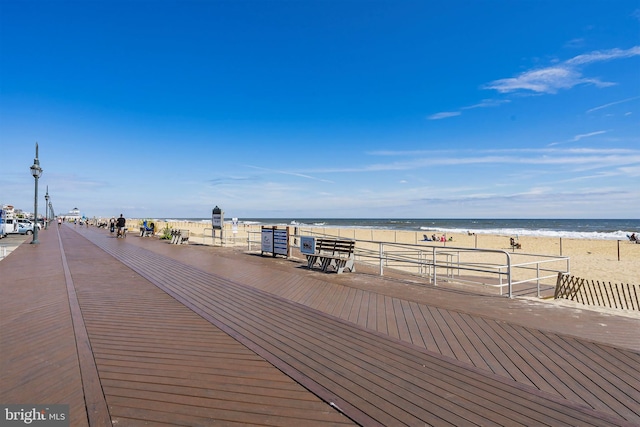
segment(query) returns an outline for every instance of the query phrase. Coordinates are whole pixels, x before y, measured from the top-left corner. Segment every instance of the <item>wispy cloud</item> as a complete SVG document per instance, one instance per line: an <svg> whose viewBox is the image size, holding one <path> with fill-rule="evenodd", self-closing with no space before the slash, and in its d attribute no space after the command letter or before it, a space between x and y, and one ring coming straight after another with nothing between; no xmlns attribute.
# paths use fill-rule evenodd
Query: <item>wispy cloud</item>
<svg viewBox="0 0 640 427"><path fill-rule="evenodd" d="M635 100L640 99L640 95L635 97L627 98L622 100L609 103L596 107L590 109L586 111L586 113L590 113L616 105L624 103Z"/></svg>
<svg viewBox="0 0 640 427"><path fill-rule="evenodd" d="M581 134L574 136L571 140L572 142L576 142L582 139L606 133L606 131L594 131L596 132L592 132L585 134Z"/></svg>
<svg viewBox="0 0 640 427"><path fill-rule="evenodd" d="M563 89L569 89L577 85L590 84L599 87L605 87L615 85L615 83L602 81L596 78L584 77L579 67L593 63L626 58L640 55L640 46L636 46L629 49L612 49L604 51L597 51L576 56L562 63L550 67L526 71L515 77L496 80L491 82L484 86L487 89L495 90L501 93L510 93L520 91L528 91L538 93L554 94Z"/></svg>
<svg viewBox="0 0 640 427"><path fill-rule="evenodd" d="M465 107L461 107L459 111L449 112L442 112L434 114L428 117L429 120L438 120L457 116L461 115L463 110L469 110L479 108L483 108L496 107L505 103L511 102L510 100L502 99L503 100L495 99L485 99L478 103Z"/></svg>
<svg viewBox="0 0 640 427"><path fill-rule="evenodd" d="M549 147L556 146L562 144L580 141L582 139L591 137L607 133L608 132L603 130L601 131L596 131L584 134L579 134L563 142L555 142L548 144Z"/></svg>
<svg viewBox="0 0 640 427"><path fill-rule="evenodd" d="M442 112L434 114L428 117L429 120L438 120L457 116L461 115L461 114L460 110L456 112Z"/></svg>
<svg viewBox="0 0 640 427"><path fill-rule="evenodd" d="M565 64L570 65L580 65L617 59L627 58L640 55L640 46L635 46L627 50L617 48L604 51L596 51L586 54L579 55L566 61Z"/></svg>
<svg viewBox="0 0 640 427"><path fill-rule="evenodd" d="M609 87L617 83L604 81L593 77L585 77L582 72L581 67L592 63L628 58L640 55L640 45L625 50L617 48L603 51L596 51L576 56L559 64L543 68L526 71L515 77L495 80L483 86L484 89L496 90L500 93L507 94L522 91L539 94L554 94L561 90L566 90L578 85L592 85L598 87ZM505 100L485 99L479 103L466 107L462 107L457 111L440 112L426 117L430 120L439 120L459 116L466 110L498 106L511 101ZM587 110L588 113L620 103L629 101L639 98L635 97Z"/></svg>
<svg viewBox="0 0 640 427"><path fill-rule="evenodd" d="M496 154L534 154L555 155L560 153L601 155L618 154L624 155L629 154L640 154L640 150L624 148L567 148L563 149L557 148L505 148L507 149L459 150L378 150L365 153L374 156L432 156L436 157L441 155L456 156L466 153L473 154L491 153ZM606 131L597 131L601 133Z"/></svg>
<svg viewBox="0 0 640 427"><path fill-rule="evenodd" d="M439 166L502 165L523 165L542 166L546 165L579 167L583 170L604 167L628 167L640 163L640 150L622 149L568 149L549 148L545 149L533 149L440 151L380 151L368 154L384 156L410 157L410 160L370 164L357 167L313 170L317 173L365 173L370 172L414 170Z"/></svg>
<svg viewBox="0 0 640 427"><path fill-rule="evenodd" d="M637 165L627 166L620 167L620 171L632 177L640 177L640 164Z"/></svg>
<svg viewBox="0 0 640 427"><path fill-rule="evenodd" d="M583 46L585 41L583 38L575 38L566 42L564 46L568 48L577 48Z"/></svg>
<svg viewBox="0 0 640 427"><path fill-rule="evenodd" d="M508 103L512 101L505 99L484 99L479 103L469 106L466 107L462 107L461 110L467 110L479 108L496 107L506 103Z"/></svg>
<svg viewBox="0 0 640 427"><path fill-rule="evenodd" d="M501 93L508 93L523 90L539 93L544 93L553 94L562 89L568 89L580 84L590 83L600 87L604 87L614 85L614 83L602 82L596 79L587 79L583 78L580 72L574 68L563 66L557 66L543 69L529 71L521 74L514 78L507 78L494 81L484 87L488 89L494 89Z"/></svg>
<svg viewBox="0 0 640 427"><path fill-rule="evenodd" d="M309 175L296 172L287 171L271 169L255 166L249 165L245 165L245 167L260 170L271 173L286 175L294 176L303 178L311 180L314 180L327 183L333 183L333 181L325 179L317 178Z"/></svg>
<svg viewBox="0 0 640 427"><path fill-rule="evenodd" d="M607 200L614 199L618 196L630 197L628 191L615 189L572 191L558 191L551 188L534 188L529 191L525 191L516 193L493 194L454 195L443 197L433 197L416 199L416 201L420 201L445 204L474 202L475 203L484 201L493 205L507 202L513 207L517 207L520 211L523 205L514 205L513 202L530 203L535 203L537 207L541 203L547 207L553 205L553 200L574 201L583 201L587 200L602 204L603 200Z"/></svg>
<svg viewBox="0 0 640 427"><path fill-rule="evenodd" d="M227 184L240 182L255 181L256 179L252 177L243 177L225 176L227 177L218 178L214 178L209 180L208 183L213 186L225 185Z"/></svg>

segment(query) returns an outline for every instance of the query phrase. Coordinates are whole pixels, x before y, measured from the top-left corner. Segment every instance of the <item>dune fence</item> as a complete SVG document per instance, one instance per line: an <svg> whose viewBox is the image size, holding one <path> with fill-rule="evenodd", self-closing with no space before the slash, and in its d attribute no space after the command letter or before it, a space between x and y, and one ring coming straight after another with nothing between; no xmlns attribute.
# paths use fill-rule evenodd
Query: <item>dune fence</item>
<svg viewBox="0 0 640 427"><path fill-rule="evenodd" d="M596 281L591 281L566 274L559 273L554 295L554 299L565 299L586 305L610 308L640 311L640 286L628 284L615 284Z"/></svg>

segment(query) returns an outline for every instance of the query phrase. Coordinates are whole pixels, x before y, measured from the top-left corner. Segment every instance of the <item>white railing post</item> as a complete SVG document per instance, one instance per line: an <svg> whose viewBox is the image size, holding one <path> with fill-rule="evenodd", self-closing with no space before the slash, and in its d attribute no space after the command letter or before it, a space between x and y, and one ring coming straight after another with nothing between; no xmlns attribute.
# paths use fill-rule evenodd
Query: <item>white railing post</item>
<svg viewBox="0 0 640 427"><path fill-rule="evenodd" d="M383 246L384 246L382 242L380 242L379 245L379 275L382 276L383 276L383 269L384 251Z"/></svg>
<svg viewBox="0 0 640 427"><path fill-rule="evenodd" d="M434 286L437 286L437 254L436 252L437 250L435 246L433 248L433 282Z"/></svg>
<svg viewBox="0 0 640 427"><path fill-rule="evenodd" d="M512 282L511 273L512 275L511 266L511 257L509 253L505 251L505 252L507 259L507 270L508 290L508 296L509 298L513 298L512 289Z"/></svg>

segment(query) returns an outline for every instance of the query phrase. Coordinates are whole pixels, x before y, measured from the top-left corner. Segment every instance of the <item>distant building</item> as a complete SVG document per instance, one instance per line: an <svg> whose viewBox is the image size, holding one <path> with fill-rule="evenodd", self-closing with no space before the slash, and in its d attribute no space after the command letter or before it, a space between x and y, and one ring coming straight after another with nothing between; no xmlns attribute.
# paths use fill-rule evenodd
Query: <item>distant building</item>
<svg viewBox="0 0 640 427"><path fill-rule="evenodd" d="M67 221L81 220L82 216L81 218L80 210L78 208L74 208L71 210L66 214L64 216Z"/></svg>

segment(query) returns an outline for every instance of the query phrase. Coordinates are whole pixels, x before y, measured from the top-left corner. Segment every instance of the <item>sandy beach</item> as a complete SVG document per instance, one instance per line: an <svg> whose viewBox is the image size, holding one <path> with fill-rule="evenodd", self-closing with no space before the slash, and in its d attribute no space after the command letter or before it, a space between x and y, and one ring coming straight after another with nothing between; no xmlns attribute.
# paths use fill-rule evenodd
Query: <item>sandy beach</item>
<svg viewBox="0 0 640 427"><path fill-rule="evenodd" d="M290 233L301 235L326 235L352 239L356 239L359 247L369 247L374 251L379 246L370 242L381 242L405 244L418 248L433 245L447 247L475 248L504 250L522 257L526 254L569 257L570 272L574 276L594 281L631 284L637 285L640 281L640 244L634 244L626 240L601 240L520 236L518 242L523 248L513 250L510 245L509 236L489 234L447 234L448 242L423 242L423 232L357 228L299 227L290 226ZM211 223L182 221L168 222L156 221L156 230L160 231L166 227L189 230L191 243L212 244ZM250 235L252 241L259 242L260 225L239 224L234 234L231 223L224 223L225 246L234 246L248 248L247 239ZM127 224L132 233L137 233L141 220L128 220ZM218 229L216 244L220 244L220 233ZM465 255L468 261L473 262L472 255ZM256 243L252 249L259 250Z"/></svg>

